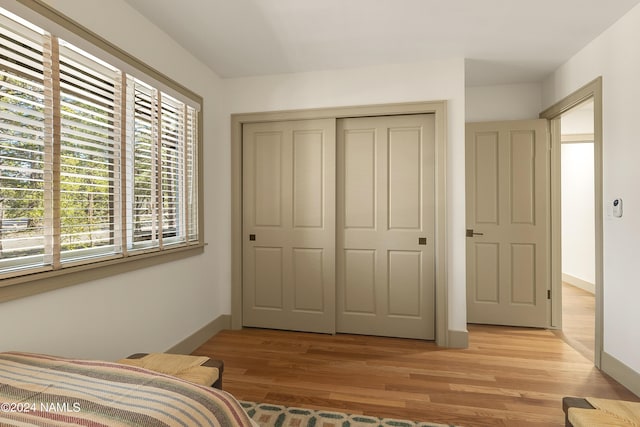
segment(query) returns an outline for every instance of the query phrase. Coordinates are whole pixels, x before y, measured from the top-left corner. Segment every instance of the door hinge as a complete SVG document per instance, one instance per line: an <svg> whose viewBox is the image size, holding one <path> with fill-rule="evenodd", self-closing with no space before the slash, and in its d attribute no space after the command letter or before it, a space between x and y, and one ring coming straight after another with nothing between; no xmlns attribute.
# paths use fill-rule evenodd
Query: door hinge
<svg viewBox="0 0 640 427"><path fill-rule="evenodd" d="M550 301L551 297L551 290L547 290L547 299L549 299Z"/></svg>

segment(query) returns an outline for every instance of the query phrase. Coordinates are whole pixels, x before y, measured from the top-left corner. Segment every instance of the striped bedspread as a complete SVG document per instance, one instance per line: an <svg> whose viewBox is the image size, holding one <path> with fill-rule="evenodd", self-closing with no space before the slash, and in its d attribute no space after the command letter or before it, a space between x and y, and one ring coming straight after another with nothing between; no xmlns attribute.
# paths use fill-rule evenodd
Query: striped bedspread
<svg viewBox="0 0 640 427"><path fill-rule="evenodd" d="M10 352L0 354L0 426L68 426L72 425L113 427L118 426L252 426L252 422L236 399L224 391L197 385L172 377L136 367L103 361L75 360L45 355Z"/></svg>

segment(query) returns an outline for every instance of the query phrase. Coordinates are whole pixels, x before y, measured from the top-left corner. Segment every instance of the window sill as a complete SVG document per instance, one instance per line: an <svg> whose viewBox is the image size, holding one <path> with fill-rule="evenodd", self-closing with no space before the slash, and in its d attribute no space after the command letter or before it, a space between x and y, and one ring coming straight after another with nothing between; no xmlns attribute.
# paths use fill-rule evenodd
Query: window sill
<svg viewBox="0 0 640 427"><path fill-rule="evenodd" d="M100 279L135 270L182 259L203 253L205 244L196 244L194 245L178 247L158 252L141 253L123 258L110 259L89 264L84 264L53 271L47 271L0 280L0 302L4 302L90 281Z"/></svg>

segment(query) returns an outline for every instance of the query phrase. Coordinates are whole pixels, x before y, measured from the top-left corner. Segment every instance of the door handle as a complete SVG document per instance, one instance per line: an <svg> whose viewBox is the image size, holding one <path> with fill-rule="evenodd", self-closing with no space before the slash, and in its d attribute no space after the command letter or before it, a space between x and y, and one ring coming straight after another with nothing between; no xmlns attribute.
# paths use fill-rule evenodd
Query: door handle
<svg viewBox="0 0 640 427"><path fill-rule="evenodd" d="M427 238L425 237L419 237L418 240L418 244L421 245L427 245Z"/></svg>
<svg viewBox="0 0 640 427"><path fill-rule="evenodd" d="M467 229L466 232L466 237L481 236L485 234L483 233L474 232L474 230L472 229Z"/></svg>
<svg viewBox="0 0 640 427"><path fill-rule="evenodd" d="M255 241L256 239L256 235L254 234L250 234L249 236L249 240L251 241Z"/></svg>

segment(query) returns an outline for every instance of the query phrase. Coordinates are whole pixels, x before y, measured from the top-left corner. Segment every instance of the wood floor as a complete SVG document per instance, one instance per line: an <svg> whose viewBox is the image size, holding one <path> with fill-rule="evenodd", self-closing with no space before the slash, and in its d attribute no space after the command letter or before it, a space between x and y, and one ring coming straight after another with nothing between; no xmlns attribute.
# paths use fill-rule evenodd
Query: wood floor
<svg viewBox="0 0 640 427"><path fill-rule="evenodd" d="M594 361L595 333L595 296L591 293L567 283L563 281L562 288L563 314L562 334L563 338L574 348L590 360Z"/></svg>
<svg viewBox="0 0 640 427"><path fill-rule="evenodd" d="M253 329L220 332L193 353L225 360L224 388L239 399L345 412L470 426L563 426L562 396L593 396L640 401L635 395L593 367L592 363L549 330L469 325L470 340L468 349L443 349L430 342L413 340L347 335L327 335Z"/></svg>

